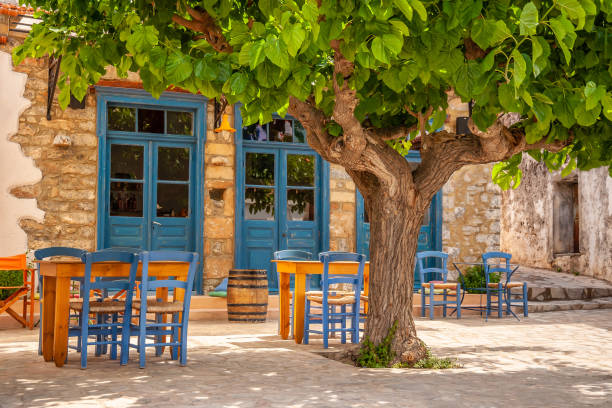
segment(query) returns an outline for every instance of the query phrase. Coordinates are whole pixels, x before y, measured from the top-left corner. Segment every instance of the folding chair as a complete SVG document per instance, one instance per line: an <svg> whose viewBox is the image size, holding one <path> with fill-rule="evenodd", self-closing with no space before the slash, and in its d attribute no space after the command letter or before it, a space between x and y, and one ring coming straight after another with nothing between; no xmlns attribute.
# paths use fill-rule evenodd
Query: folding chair
<svg viewBox="0 0 612 408"><path fill-rule="evenodd" d="M0 300L0 314L5 312L16 320L24 327L31 329L34 327L34 270L27 268L25 253L13 256L0 258L0 280L3 275L6 277L8 271L22 271L22 280L20 285L9 285L0 286L0 294L6 291L8 295L4 300ZM22 313L21 315L10 307L21 299L22 301ZM0 283L2 285L2 279Z"/></svg>

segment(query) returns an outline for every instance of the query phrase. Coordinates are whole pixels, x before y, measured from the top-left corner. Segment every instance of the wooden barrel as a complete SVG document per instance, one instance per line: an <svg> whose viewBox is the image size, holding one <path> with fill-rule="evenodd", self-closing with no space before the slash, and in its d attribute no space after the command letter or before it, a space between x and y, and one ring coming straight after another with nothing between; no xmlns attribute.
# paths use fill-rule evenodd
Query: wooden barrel
<svg viewBox="0 0 612 408"><path fill-rule="evenodd" d="M253 270L231 269L229 273L227 289L227 304L228 320L231 322L266 322L268 300L268 291L267 270Z"/></svg>

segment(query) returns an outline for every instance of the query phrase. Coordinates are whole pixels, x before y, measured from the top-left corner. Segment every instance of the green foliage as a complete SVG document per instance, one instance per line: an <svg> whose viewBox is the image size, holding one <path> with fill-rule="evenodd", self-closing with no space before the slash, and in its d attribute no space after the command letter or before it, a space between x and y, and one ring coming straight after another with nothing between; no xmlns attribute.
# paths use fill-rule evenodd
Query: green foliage
<svg viewBox="0 0 612 408"><path fill-rule="evenodd" d="M379 345L374 345L367 336L363 340L361 346L360 353L357 359L357 365L361 367L376 368L384 368L389 367L395 356L394 355L391 348L391 344L396 332L398 324L396 320L386 336Z"/></svg>
<svg viewBox="0 0 612 408"><path fill-rule="evenodd" d="M290 97L312 101L330 118L335 104L332 41L338 40L343 56L354 64L354 74L340 79L354 89L360 101L354 116L368 128L412 126L417 122L404 108L421 113L432 107L436 113L447 108L447 91L452 88L465 101L474 101L473 120L481 130L493 124L499 112L518 112L522 119L516 126L524 129L529 143L572 139L570 149L558 154L533 151L531 155L555 165L570 157L574 167L582 170L612 165L612 3L608 0L439 0L435 1L411 0L376 1L368 0L214 0L206 1L50 0L32 0L30 5L47 11L37 13L43 23L35 25L23 45L14 49L14 60L18 65L24 58L63 54L58 99L64 109L73 93L80 100L89 86L97 82L109 64L122 76L138 71L145 89L158 97L170 84L214 98L224 93L230 103L241 101L244 124L270 121L274 112L286 113ZM197 34L171 20L176 16L191 19L186 9L198 6L211 15L234 51L221 54ZM516 156L496 168L493 179L504 188L519 185L521 156ZM467 58L465 40L470 38L483 52ZM332 125L329 129L334 136L342 135L342 130Z"/></svg>
<svg viewBox="0 0 612 408"><path fill-rule="evenodd" d="M21 286L24 284L23 279L23 271L19 270L0 270L0 287L15 286ZM18 289L0 289L0 300L4 300Z"/></svg>
<svg viewBox="0 0 612 408"><path fill-rule="evenodd" d="M426 347L426 357L420 360L413 365L412 368L427 369L442 369L461 368L462 366L456 359L446 358L442 358L433 356L429 347Z"/></svg>
<svg viewBox="0 0 612 408"><path fill-rule="evenodd" d="M470 288L486 288L486 280L484 272L484 269L482 265L474 265L474 266L467 268L465 273L463 275L464 283L468 293L476 293L478 294L483 293L482 290L470 290ZM501 277L501 273L489 273L489 281L492 283L496 283L500 282Z"/></svg>

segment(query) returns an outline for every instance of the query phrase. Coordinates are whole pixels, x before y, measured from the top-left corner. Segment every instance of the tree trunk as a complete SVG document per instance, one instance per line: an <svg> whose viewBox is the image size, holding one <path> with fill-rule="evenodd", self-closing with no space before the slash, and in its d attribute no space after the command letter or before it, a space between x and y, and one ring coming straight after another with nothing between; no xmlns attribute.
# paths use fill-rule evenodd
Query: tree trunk
<svg viewBox="0 0 612 408"><path fill-rule="evenodd" d="M426 208L414 205L409 198L414 192L404 190L392 197L377 189L375 194L364 194L365 204L370 216L370 254L369 313L366 323L366 334L374 344L379 344L388 334L396 321L398 326L391 346L395 356L394 362L402 362L411 364L425 357L426 350L423 342L417 337L412 312L415 256L421 224Z"/></svg>

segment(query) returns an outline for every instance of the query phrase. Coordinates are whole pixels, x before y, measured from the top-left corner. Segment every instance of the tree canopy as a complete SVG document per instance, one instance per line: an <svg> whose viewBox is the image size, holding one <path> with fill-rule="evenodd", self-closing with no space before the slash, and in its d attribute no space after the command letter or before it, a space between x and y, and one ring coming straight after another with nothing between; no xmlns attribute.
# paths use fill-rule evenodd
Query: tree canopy
<svg viewBox="0 0 612 408"><path fill-rule="evenodd" d="M612 78L612 35L610 29L612 6L611 0L535 0L531 1L483 0L422 1L418 0L241 0L169 1L117 0L35 0L28 3L45 11L37 14L44 22L35 26L24 44L14 52L16 64L27 56L62 55L59 101L64 109L69 102L69 91L82 100L89 85L96 83L110 64L123 76L129 71L139 72L145 89L157 96L171 84L213 98L224 94L230 103L242 101L245 124L270 121L273 113L286 114L291 96L303 101L309 100L327 116L326 129L333 138L346 130L334 120L333 110L338 98L334 89L346 81L358 98L353 117L366 127L385 128L406 126L414 138L419 115L434 118L427 130L438 129L446 116L447 92L451 89L465 101L473 101L472 120L483 131L493 124L500 112L517 112L523 120L516 125L525 131L527 144L572 140L560 153L532 151L532 156L545 161L550 168L585 169L612 164ZM516 176L520 154L497 168L493 178L504 186L509 186L509 176ZM340 54L351 66L350 72L334 71L334 57Z"/></svg>

